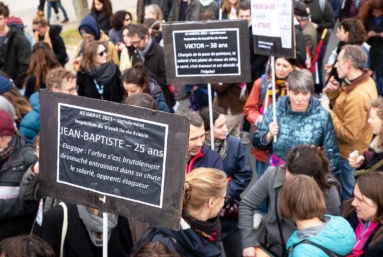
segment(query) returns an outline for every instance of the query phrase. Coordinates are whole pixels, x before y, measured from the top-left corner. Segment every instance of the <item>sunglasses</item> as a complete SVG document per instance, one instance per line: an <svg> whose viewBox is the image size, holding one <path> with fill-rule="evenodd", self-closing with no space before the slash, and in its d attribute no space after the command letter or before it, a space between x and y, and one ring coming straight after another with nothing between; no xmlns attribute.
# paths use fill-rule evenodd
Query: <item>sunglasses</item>
<svg viewBox="0 0 383 257"><path fill-rule="evenodd" d="M97 54L101 57L103 57L105 53L106 55L107 53L105 49L104 51L103 51Z"/></svg>

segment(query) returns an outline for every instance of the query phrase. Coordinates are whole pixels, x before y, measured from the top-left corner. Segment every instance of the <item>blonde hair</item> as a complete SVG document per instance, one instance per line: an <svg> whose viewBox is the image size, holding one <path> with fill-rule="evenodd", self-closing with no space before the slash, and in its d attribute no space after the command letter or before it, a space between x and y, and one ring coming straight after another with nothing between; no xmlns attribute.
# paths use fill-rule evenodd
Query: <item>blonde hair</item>
<svg viewBox="0 0 383 257"><path fill-rule="evenodd" d="M33 25L41 25L39 26L44 27L49 26L49 24L47 20L45 18L44 12L40 11L38 11L35 17L32 22Z"/></svg>
<svg viewBox="0 0 383 257"><path fill-rule="evenodd" d="M162 21L163 19L163 15L161 10L159 6L155 4L152 4L147 6L146 5L145 10L153 14L155 14L156 18L158 21Z"/></svg>
<svg viewBox="0 0 383 257"><path fill-rule="evenodd" d="M190 173L186 175L185 184L183 203L183 209L190 208L194 210L200 209L210 198L217 197L221 197L226 191L227 185L228 183L226 173L217 169L211 168L197 168Z"/></svg>
<svg viewBox="0 0 383 257"><path fill-rule="evenodd" d="M379 118L379 119L383 120L383 98L379 97L378 99L372 101L371 104L371 108L375 109ZM382 128L378 135L378 145L377 143L378 148L383 148L383 128Z"/></svg>

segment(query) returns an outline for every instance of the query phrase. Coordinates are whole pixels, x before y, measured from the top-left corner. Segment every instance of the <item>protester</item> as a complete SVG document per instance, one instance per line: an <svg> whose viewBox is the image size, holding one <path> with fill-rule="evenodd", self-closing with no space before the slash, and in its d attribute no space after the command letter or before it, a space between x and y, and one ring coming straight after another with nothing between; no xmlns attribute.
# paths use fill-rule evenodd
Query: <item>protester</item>
<svg viewBox="0 0 383 257"><path fill-rule="evenodd" d="M357 240L352 251L355 256L383 256L383 242L382 238L383 228L382 229L383 221L382 213L383 205L382 199L383 189L382 185L383 181L383 172L374 172L359 177L356 181L353 193L354 197L344 204L344 212L343 216L348 220L355 233Z"/></svg>
<svg viewBox="0 0 383 257"><path fill-rule="evenodd" d="M0 180L0 188L2 189L0 195L0 241L6 238L30 232L38 209L38 201L24 201L19 196L19 188L22 177L25 172L36 160L31 145L27 144L26 139L15 129L12 117L4 110L0 110L0 171L1 175Z"/></svg>
<svg viewBox="0 0 383 257"><path fill-rule="evenodd" d="M12 237L4 240L0 242L0 256L5 257L31 257L29 256L38 257L56 257L55 253L48 243L41 239L41 238L34 235L22 235L20 236Z"/></svg>
<svg viewBox="0 0 383 257"><path fill-rule="evenodd" d="M257 131L258 127L263 119L263 115L265 114L265 110L272 104L272 85L271 70L269 70L267 75L265 74L254 82L253 88L244 107L244 113L246 120L254 126L254 133ZM275 61L276 100L287 95L287 83L286 81L288 77L296 68L296 61L295 59L279 57ZM266 162L268 154L268 150L261 150L254 146L252 148L253 155L255 158L255 166L257 174L257 179L259 179L264 173L266 169ZM262 221L263 214L266 214L266 201L258 209L254 217L254 228L258 229Z"/></svg>
<svg viewBox="0 0 383 257"><path fill-rule="evenodd" d="M233 257L242 257L242 248L240 238L240 232L238 228L238 211L236 215L230 214L230 208L237 208L240 200L240 194L246 189L252 178L252 170L246 149L239 139L229 134L226 125L226 119L222 108L214 107L212 112L214 136L214 150L219 153L223 161L223 170L226 174L229 181L227 190L227 194L231 197L225 204L225 206L220 214L221 226L222 227L221 234L225 255ZM205 132L205 145L209 147L212 145L210 134L210 115L209 108L207 107L201 110L200 114L204 122Z"/></svg>
<svg viewBox="0 0 383 257"><path fill-rule="evenodd" d="M171 22L172 21L198 21L199 19L200 14L203 12L203 8L199 0L190 0L186 1L182 0L174 0L173 4L170 11L167 21Z"/></svg>
<svg viewBox="0 0 383 257"><path fill-rule="evenodd" d="M324 195L326 206L326 213L332 215L339 215L340 211L340 201L339 192L336 186L330 183L329 173L330 169L329 162L324 151L313 145L298 145L289 151L286 158L286 163L282 166L272 166L266 170L265 174L252 186L250 190L242 200L239 209L239 227L241 231L243 254L244 257L251 256L255 256L256 247L261 247L276 256L282 256L285 249L286 241L296 229L294 220L282 218L278 207L280 203L280 191L285 182L295 175L303 174L314 178ZM259 232L254 231L253 226L253 211L257 209L267 198L268 200L268 210Z"/></svg>
<svg viewBox="0 0 383 257"><path fill-rule="evenodd" d="M123 90L121 84L121 73L117 65L108 59L107 52L103 44L97 41L93 41L86 45L83 55L82 61L77 75L78 95L96 99L111 101L121 103L123 96Z"/></svg>
<svg viewBox="0 0 383 257"><path fill-rule="evenodd" d="M174 96L166 83L166 73L165 64L164 49L160 46L149 36L149 32L147 28L141 24L130 24L128 31L128 36L132 45L136 48L133 56L132 63L134 65L139 62L145 63L143 64L149 76L157 82L161 88L164 94L166 102L170 111L173 112L173 106Z"/></svg>
<svg viewBox="0 0 383 257"><path fill-rule="evenodd" d="M378 165L374 171L383 171L383 163L379 165L379 164L383 159L383 114L383 98L379 98L376 100L372 101L371 105L370 114L368 121L372 129L373 133L376 137L372 141L369 147L370 149L357 157L348 159L349 164L352 168L359 169L370 170L374 165Z"/></svg>
<svg viewBox="0 0 383 257"><path fill-rule="evenodd" d="M26 77L30 59L32 52L29 41L25 37L23 31L19 30L14 27L9 28L6 22L9 17L10 13L9 8L2 2L0 2L0 38L3 40L0 40L0 69L10 76L18 89L21 89L24 83Z"/></svg>
<svg viewBox="0 0 383 257"><path fill-rule="evenodd" d="M111 1L109 0L93 0L92 5L92 7L90 11L90 15L95 19L100 29L107 35L109 34L109 33L110 28L111 30L110 19L113 14Z"/></svg>
<svg viewBox="0 0 383 257"><path fill-rule="evenodd" d="M111 16L111 30L110 30L108 35L110 40L115 46L117 51L122 51L120 49L120 45L122 45L121 49L124 45L122 37L122 27L127 26L131 23L132 19L131 13L124 10L120 10Z"/></svg>
<svg viewBox="0 0 383 257"><path fill-rule="evenodd" d="M137 245L138 247L148 242L160 241L164 243L174 252L186 257L206 257L221 256L221 248L219 243L221 240L220 232L221 226L218 215L226 200L227 177L224 172L216 169L208 168L199 168L188 174L187 173L184 185L185 186L182 207L182 215L180 224L181 228L177 231L159 226L152 225Z"/></svg>
<svg viewBox="0 0 383 257"><path fill-rule="evenodd" d="M158 241L153 241L155 242L150 242L143 245L133 254L129 257L166 257L181 257L176 253L172 252L171 249L162 242Z"/></svg>
<svg viewBox="0 0 383 257"><path fill-rule="evenodd" d="M147 93L140 93L142 94L137 94L129 95L124 101L125 104L135 106L141 107L154 110L159 110L157 103L151 95Z"/></svg>
<svg viewBox="0 0 383 257"><path fill-rule="evenodd" d="M157 20L153 18L147 18L143 23L143 24L149 31L149 33L153 40L155 40L159 45L163 47L163 43L161 23Z"/></svg>
<svg viewBox="0 0 383 257"><path fill-rule="evenodd" d="M223 0L222 3L221 9L222 15L222 20L229 19L237 19L236 9L240 2L239 0Z"/></svg>
<svg viewBox="0 0 383 257"><path fill-rule="evenodd" d="M320 102L312 96L314 89L314 85L311 73L307 69L290 73L287 87L288 95L281 98L275 103L276 107L276 121L273 121L273 106L270 106L258 126L253 138L253 145L260 150L269 150L268 156L265 165L266 169L269 165L276 166L283 164L287 153L291 147L300 144L313 144L324 148L330 161L331 170L334 174L340 171L338 169L339 151L336 136L330 114L326 110L322 108ZM272 140L274 136L277 136L277 141Z"/></svg>
<svg viewBox="0 0 383 257"><path fill-rule="evenodd" d="M30 66L28 70L28 77L25 84L25 91L24 96L29 99L33 93L46 88L46 77L49 71L62 66L60 64L57 60L52 50L48 44L44 42L37 42L33 48L33 52L30 63Z"/></svg>
<svg viewBox="0 0 383 257"><path fill-rule="evenodd" d="M295 41L296 47L295 45L296 58L297 66L300 67L305 66L307 57L307 52L306 48L307 48L305 39L303 34L302 31L303 30L298 20L294 17L293 19L295 30L294 29L295 35Z"/></svg>
<svg viewBox="0 0 383 257"><path fill-rule="evenodd" d="M63 222L64 214L64 210L61 204L56 206L44 213L41 231L41 238L49 243L57 256L70 257L77 257L84 256L91 257L102 256L103 248L103 236L107 236L108 238L108 256L127 256L133 246L129 223L127 218L113 214L108 213L108 235L103 235L103 224L102 212L97 209L75 204L65 203L67 219L67 223ZM66 234L63 244L63 255L60 251L62 240L61 236L63 228L66 224L67 229Z"/></svg>
<svg viewBox="0 0 383 257"><path fill-rule="evenodd" d="M340 22L337 31L336 35L339 41L338 45L332 52L329 58L328 63L325 67L327 71L327 77L334 76L335 79L341 82L341 81L336 70L335 65L337 58L341 50L344 45L358 45L362 47L364 51L368 54L370 47L365 42L367 39L367 35L364 27L362 22L356 19L345 19ZM365 68L368 68L369 64L367 60Z"/></svg>
<svg viewBox="0 0 383 257"><path fill-rule="evenodd" d="M156 5L159 7L162 16L161 21L163 20L168 21L168 17L173 3L173 1L152 0L137 0L137 9L136 7L137 15L137 22L141 23L143 22L145 18L156 18L157 20L157 17L144 17L148 14L146 8L146 7L152 5ZM151 9L150 14L154 13ZM155 11L155 13L160 13L157 11Z"/></svg>
<svg viewBox="0 0 383 257"><path fill-rule="evenodd" d="M37 13L37 15L32 21L34 33L34 42L43 42L47 43L54 53L58 62L64 67L67 62L68 62L69 58L66 52L66 48L63 40L60 35L61 31L61 26L49 26L48 21L44 17L44 13Z"/></svg>
<svg viewBox="0 0 383 257"><path fill-rule="evenodd" d="M296 175L285 182L280 195L280 210L282 218L287 219L294 219L298 230L294 232L289 238L286 245L289 257L299 256L303 256L310 253L310 256L325 257L330 256L323 249L339 255L344 256L350 253L355 241L355 236L351 227L345 218L335 216L325 215L326 211L326 206L323 193L314 179L305 175Z"/></svg>
<svg viewBox="0 0 383 257"><path fill-rule="evenodd" d="M137 63L134 67L130 68L124 72L122 76L123 86L126 92L126 96L129 96L135 94L149 93L156 101L159 109L164 112L169 112L169 109L165 101L164 95L159 85L153 82L145 71L142 63Z"/></svg>
<svg viewBox="0 0 383 257"><path fill-rule="evenodd" d="M267 61L269 57L268 56L260 55L254 53L254 40L252 28L250 3L246 2L242 2L237 6L236 10L236 14L239 19L248 19L249 31L248 33L249 37L250 61L251 69L251 82L246 83L247 90L249 94L252 92L253 85L255 81L265 73L265 66ZM242 129L240 133L241 142L244 144L250 144L250 131L251 125L248 120L244 117Z"/></svg>
<svg viewBox="0 0 383 257"><path fill-rule="evenodd" d="M120 62L119 66L121 73L130 68L131 68L132 64L132 57L134 52L134 48L132 45L128 36L129 30L129 24L128 26L124 26L121 30L121 32L123 40L123 45L118 45L119 49L121 49Z"/></svg>
<svg viewBox="0 0 383 257"><path fill-rule="evenodd" d="M160 8L157 4L152 4L145 6L144 20L142 21L143 23L146 19L153 18L161 22L164 20L163 14Z"/></svg>
<svg viewBox="0 0 383 257"><path fill-rule="evenodd" d="M360 21L364 24L368 37L367 43L371 46L369 53L370 63L370 69L373 71L376 78L376 85L379 95L383 97L383 32L383 23L381 22L383 18L383 2L376 0L370 0L362 7L358 16Z"/></svg>
<svg viewBox="0 0 383 257"><path fill-rule="evenodd" d="M334 109L330 110L329 105L326 101L321 100L322 106L330 112L340 150L340 156L341 172L337 175L342 185L342 194L343 200L348 200L351 196L354 183L354 170L349 164L348 159L351 153L355 151L362 153L367 150L372 137L372 127L367 123L371 101L378 97L374 81L371 77L372 72L364 68L368 56L360 46L352 45L347 45L342 47L335 65L339 78L344 79L341 89L339 82L333 77L330 78L329 82L323 90L323 93L327 95Z"/></svg>
<svg viewBox="0 0 383 257"><path fill-rule="evenodd" d="M87 15L81 22L78 30L83 39L78 45L76 51L75 55L75 59L73 65L75 71L78 71L79 67L81 63L83 53L87 44L93 41L97 41L104 44L107 49L107 54L113 61L117 65L119 65L119 58L117 52L113 43L109 39L107 35L102 31L100 29L95 19L91 15Z"/></svg>
<svg viewBox="0 0 383 257"><path fill-rule="evenodd" d="M14 122L14 126L17 127L17 123L16 123L18 118L16 114L16 112L14 106L4 97L0 95L0 109L2 109L6 111L12 118Z"/></svg>
<svg viewBox="0 0 383 257"><path fill-rule="evenodd" d="M241 122L243 118L243 108L248 98L248 93L246 87L246 83L222 83L212 84L212 88L216 93L216 105L223 108L225 116L226 124L228 132L239 139L240 133Z"/></svg>
<svg viewBox="0 0 383 257"><path fill-rule="evenodd" d="M317 41L318 41L316 28L312 23L310 20L310 12L309 14L307 5L301 2L296 2L295 4L294 11L294 15L300 24L304 38L310 54L310 59L314 56L317 46Z"/></svg>
<svg viewBox="0 0 383 257"><path fill-rule="evenodd" d="M7 75L0 71L0 95L4 97L12 104L15 109L17 117L16 122L18 128L19 128L21 120L32 110L32 108L27 99L20 94L18 90L14 85L13 83Z"/></svg>
<svg viewBox="0 0 383 257"><path fill-rule="evenodd" d="M189 137L189 142L186 159L187 163L186 172L187 174L191 172L195 169L199 167L212 168L223 170L223 165L222 160L219 154L208 147L204 145L205 141L205 131L204 124L203 120L199 114L191 110L187 109L178 109L176 114L187 117L190 122Z"/></svg>
<svg viewBox="0 0 383 257"><path fill-rule="evenodd" d="M68 71L63 68L58 68L49 72L46 79L46 86L48 91L57 92L65 94L77 95L76 87L76 76L70 71ZM33 108L22 120L20 124L20 133L27 138L31 144L33 139L40 131L40 105L39 92L35 92L30 98L30 102Z"/></svg>

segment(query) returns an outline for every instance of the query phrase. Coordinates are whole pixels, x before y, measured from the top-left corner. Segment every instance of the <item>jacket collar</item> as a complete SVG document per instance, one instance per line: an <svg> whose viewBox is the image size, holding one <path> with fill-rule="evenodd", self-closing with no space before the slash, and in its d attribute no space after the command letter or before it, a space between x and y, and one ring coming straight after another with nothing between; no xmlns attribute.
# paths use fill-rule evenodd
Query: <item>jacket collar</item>
<svg viewBox="0 0 383 257"><path fill-rule="evenodd" d="M372 71L368 69L364 69L364 74L358 78L352 81L351 84L347 85L344 81L342 87L342 88L347 94L351 92L357 87L365 82L371 77L372 73Z"/></svg>

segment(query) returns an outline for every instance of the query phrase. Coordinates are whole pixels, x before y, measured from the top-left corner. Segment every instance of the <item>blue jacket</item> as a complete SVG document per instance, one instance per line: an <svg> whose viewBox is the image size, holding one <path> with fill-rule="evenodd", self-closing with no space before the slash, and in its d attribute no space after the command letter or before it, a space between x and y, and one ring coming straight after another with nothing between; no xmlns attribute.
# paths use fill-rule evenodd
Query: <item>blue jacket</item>
<svg viewBox="0 0 383 257"><path fill-rule="evenodd" d="M167 112L169 113L170 111L165 99L163 92L160 86L156 83L150 83L150 93L156 102L160 111Z"/></svg>
<svg viewBox="0 0 383 257"><path fill-rule="evenodd" d="M329 257L326 253L317 247L306 243L297 244L301 241L306 240L313 242L339 255L344 256L351 252L355 242L355 235L352 228L345 218L335 216L325 215L326 222L322 225L308 228L300 231L295 231L288 240L286 246L289 253L288 257L309 257L313 256L318 257Z"/></svg>
<svg viewBox="0 0 383 257"><path fill-rule="evenodd" d="M100 34L100 28L97 22L92 15L89 14L82 20L78 28L78 30L81 36L80 27L85 25L88 26L94 30L96 34L95 35L95 40L99 40L101 35Z"/></svg>
<svg viewBox="0 0 383 257"><path fill-rule="evenodd" d="M211 149L205 145L202 146L202 151L203 155L200 157L194 157L194 156L189 160L188 165L193 161L194 163L192 167L191 166L191 170L193 170L200 167L209 168L215 168L220 170L223 171L223 163L221 158L219 154Z"/></svg>
<svg viewBox="0 0 383 257"><path fill-rule="evenodd" d="M278 100L276 108L276 113L279 130L276 144L273 139L269 142L265 142L265 137L269 130L268 126L273 120L273 104L269 107L253 137L252 143L257 148L261 150L266 150L270 149L265 169L269 166L271 154L275 154L279 158L284 160L289 150L294 147L301 144L313 144L322 147L326 151L331 167L331 172L334 174L338 172L339 152L338 144L332 120L329 112L321 107L320 102L315 98L311 96L309 106L306 112L295 112L291 111L289 103L289 97L285 96Z"/></svg>
<svg viewBox="0 0 383 257"><path fill-rule="evenodd" d="M29 143L33 143L33 139L40 131L40 115L39 92L35 92L37 93L32 94L29 100L30 103L33 109L21 120L19 132L27 139Z"/></svg>

